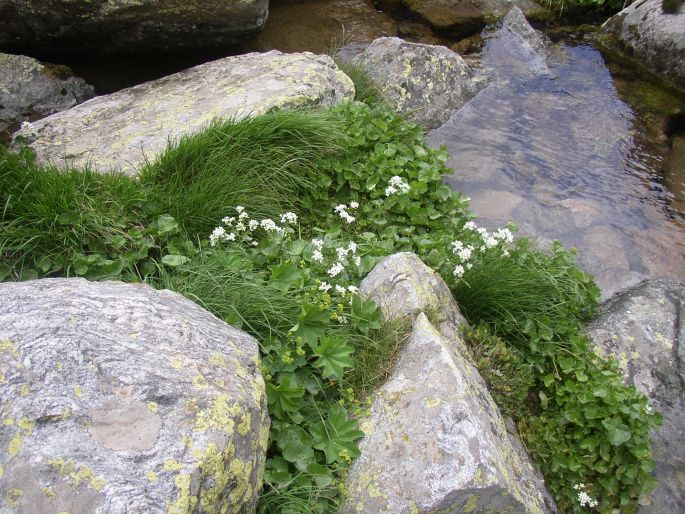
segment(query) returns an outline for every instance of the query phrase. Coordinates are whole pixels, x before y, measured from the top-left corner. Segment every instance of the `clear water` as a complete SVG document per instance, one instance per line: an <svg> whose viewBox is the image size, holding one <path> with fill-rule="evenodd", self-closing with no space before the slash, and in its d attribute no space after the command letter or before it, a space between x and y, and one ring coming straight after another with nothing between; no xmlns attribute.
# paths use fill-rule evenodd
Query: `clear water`
<svg viewBox="0 0 685 514"><path fill-rule="evenodd" d="M483 69L491 78L491 84L429 137L433 144L446 144L451 156L449 164L456 173L446 181L472 199L472 207L484 226L495 227L514 220L522 233L539 239L543 244L555 239L578 249L581 266L594 275L605 297L644 278L662 276L685 279L685 224L679 201L683 189L681 157L675 151L669 158L669 142L662 133L669 112L685 112L684 99L666 93L656 101L659 107L635 108L625 101L643 84L636 80L619 83L627 94L622 94L599 51L587 43L560 43L547 52L537 52L513 39L513 34L501 31L487 36L482 56ZM671 168L672 180L663 180L667 168ZM674 189L670 192L664 182Z"/></svg>

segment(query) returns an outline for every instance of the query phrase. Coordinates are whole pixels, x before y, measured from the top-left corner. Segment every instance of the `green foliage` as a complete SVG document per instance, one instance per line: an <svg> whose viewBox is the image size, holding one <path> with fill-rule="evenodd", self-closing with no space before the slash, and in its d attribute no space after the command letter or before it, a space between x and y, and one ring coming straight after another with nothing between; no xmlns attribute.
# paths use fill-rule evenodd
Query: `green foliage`
<svg viewBox="0 0 685 514"><path fill-rule="evenodd" d="M378 85L372 80L363 68L346 59L334 58L336 65L353 81L355 88L355 100L371 105L379 104L383 101L381 92Z"/></svg>

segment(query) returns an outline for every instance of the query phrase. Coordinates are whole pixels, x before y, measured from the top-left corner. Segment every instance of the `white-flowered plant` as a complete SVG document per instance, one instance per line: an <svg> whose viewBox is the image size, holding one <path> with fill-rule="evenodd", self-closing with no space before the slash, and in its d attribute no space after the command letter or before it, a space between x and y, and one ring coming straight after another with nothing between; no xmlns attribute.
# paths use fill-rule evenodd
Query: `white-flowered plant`
<svg viewBox="0 0 685 514"><path fill-rule="evenodd" d="M472 221L468 221L463 225L464 233L464 237L469 241L456 240L451 242L451 248L456 262L452 272L453 276L457 278L462 278L467 270L473 269L474 263L475 255L480 254L492 249L497 249L505 257L509 256L507 246L513 242L513 236L511 228L499 228L493 233L489 233L487 229L478 226Z"/></svg>
<svg viewBox="0 0 685 514"><path fill-rule="evenodd" d="M598 501L589 496L585 489L585 484L582 483L574 485L574 488L578 493L577 499L581 507L585 507L594 508L598 506Z"/></svg>
<svg viewBox="0 0 685 514"><path fill-rule="evenodd" d="M402 177L395 175L390 180L388 185L385 190L385 195L390 196L396 194L402 194L406 193L410 191L410 186Z"/></svg>

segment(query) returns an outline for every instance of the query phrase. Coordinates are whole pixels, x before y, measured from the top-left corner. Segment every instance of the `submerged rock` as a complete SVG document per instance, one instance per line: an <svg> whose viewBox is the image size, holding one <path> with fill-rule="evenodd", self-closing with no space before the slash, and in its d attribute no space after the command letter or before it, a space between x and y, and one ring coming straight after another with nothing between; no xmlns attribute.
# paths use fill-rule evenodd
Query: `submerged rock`
<svg viewBox="0 0 685 514"><path fill-rule="evenodd" d="M257 340L231 327L188 300L170 291L157 291L148 286L108 282L93 283L80 279L48 279L0 285L0 491L0 510L4 513L122 513L253 512L261 486L269 427L264 384L259 368Z"/></svg>
<svg viewBox="0 0 685 514"><path fill-rule="evenodd" d="M43 0L0 0L0 48L23 52L96 53L146 53L213 48L238 43L257 33L265 23L268 13L268 0L245 0L218 2L191 0L98 0L47 2Z"/></svg>
<svg viewBox="0 0 685 514"><path fill-rule="evenodd" d="M650 399L654 409L663 414L663 425L652 434L654 458L656 467L654 474L658 484L650 504L639 508L640 513L666 513L685 512L685 409L685 289L685 283L668 280L650 280L617 295L603 305L597 317L588 327L588 333L601 352L616 358L624 372L627 383L633 385Z"/></svg>
<svg viewBox="0 0 685 514"><path fill-rule="evenodd" d="M451 114L473 97L484 83L476 79L470 66L456 53L446 47L411 43L393 37L377 39L353 60L361 66L378 85L384 97L397 112L409 115L410 119L428 128L438 127L448 119Z"/></svg>
<svg viewBox="0 0 685 514"><path fill-rule="evenodd" d="M153 81L97 98L64 112L52 115L33 124L38 138L31 145L40 162L50 162L63 166L89 166L102 173L113 169L134 175L145 160L152 160L165 149L169 140L200 129L218 117L237 118L264 113L274 108L287 108L311 105L329 106L354 95L354 87L350 79L339 70L330 57L307 53L289 54L274 51L262 54L254 53L217 60Z"/></svg>
<svg viewBox="0 0 685 514"><path fill-rule="evenodd" d="M74 76L73 72L66 66L43 63L26 56L0 53L0 133L17 122L30 118L44 116L67 109L94 96L94 89L81 78Z"/></svg>
<svg viewBox="0 0 685 514"><path fill-rule="evenodd" d="M370 417L360 423L366 435L360 444L361 455L351 466L346 484L349 494L342 509L343 513L488 512L537 513L555 511L554 503L545 490L541 476L520 443L510 434L483 380L471 362L457 326L464 320L445 283L413 254L399 253L382 260L362 283L361 295L374 299L381 307L387 319L406 318L414 321L409 341L388 381L374 394Z"/></svg>
<svg viewBox="0 0 685 514"><path fill-rule="evenodd" d="M681 87L685 89L685 5L681 4L675 13L665 13L662 9L662 0L644 0L634 2L606 22L603 28L604 33L612 35L628 56L634 57L654 72L674 79Z"/></svg>
<svg viewBox="0 0 685 514"><path fill-rule="evenodd" d="M479 32L485 25L502 17L514 6L521 8L527 15L537 14L542 12L541 6L532 0L399 0L405 8L419 15L439 31L447 33L455 37L467 37ZM379 5L393 7L398 0L379 0Z"/></svg>

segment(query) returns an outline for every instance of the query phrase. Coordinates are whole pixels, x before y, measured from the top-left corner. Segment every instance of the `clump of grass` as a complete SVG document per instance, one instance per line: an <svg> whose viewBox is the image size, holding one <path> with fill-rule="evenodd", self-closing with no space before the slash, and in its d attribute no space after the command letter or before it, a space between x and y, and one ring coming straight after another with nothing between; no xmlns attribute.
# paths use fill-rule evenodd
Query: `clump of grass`
<svg viewBox="0 0 685 514"><path fill-rule="evenodd" d="M200 133L181 137L178 141L172 142L168 148L155 162L146 165L141 169L140 183L160 205L161 210L170 214L178 221L188 234L206 236L214 227L217 217L237 205L243 205L256 215L268 217L288 209L292 206L300 191L311 185L305 177L315 170L321 159L339 150L338 143L343 136L333 118L324 111L274 111L257 117L215 122Z"/></svg>
<svg viewBox="0 0 685 514"><path fill-rule="evenodd" d="M52 267L65 262L84 250L98 251L116 236L126 239L128 229L145 226L145 194L131 178L114 174L101 174L88 170L81 171L72 169L62 171L50 166L37 166L27 151L16 155L0 145L0 261L5 269L24 270L33 269L41 258Z"/></svg>
<svg viewBox="0 0 685 514"><path fill-rule="evenodd" d="M383 102L383 97L380 89L378 85L362 67L349 60L337 57L333 58L337 66L353 81L355 88L355 99L373 106Z"/></svg>

